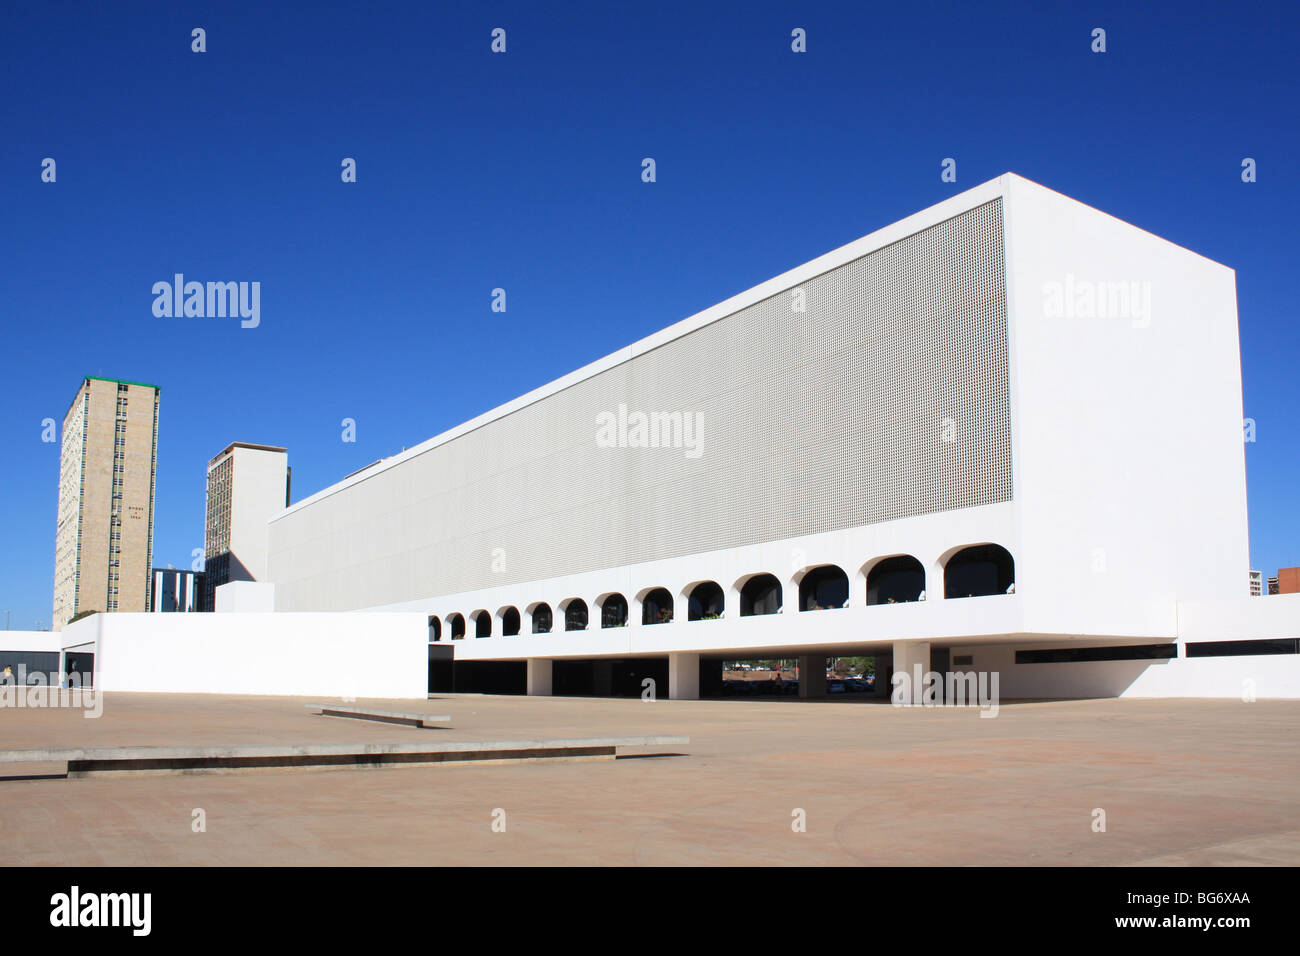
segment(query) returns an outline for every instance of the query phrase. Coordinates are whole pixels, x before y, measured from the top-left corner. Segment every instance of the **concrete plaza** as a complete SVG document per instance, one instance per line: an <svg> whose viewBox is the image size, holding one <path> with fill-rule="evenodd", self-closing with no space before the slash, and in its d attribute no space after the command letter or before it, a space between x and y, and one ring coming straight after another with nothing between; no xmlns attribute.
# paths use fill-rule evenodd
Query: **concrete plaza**
<svg viewBox="0 0 1300 956"><path fill-rule="evenodd" d="M1294 732L1300 701L1106 700L1006 703L992 720L973 709L895 708L877 701L789 700L662 701L441 695L426 702L363 700L357 706L452 715L451 729L420 729L317 715L299 698L108 694L99 720L75 710L0 709L3 748L395 741L577 737L685 733L691 741L680 756L479 766L66 779L55 765L0 765L0 861L9 865L715 865L1217 865L1292 865L1300 856L1300 744ZM193 810L203 809L207 832L192 832ZM1096 808L1106 811L1106 832L1092 830ZM796 809L806 814L806 833L791 829Z"/></svg>

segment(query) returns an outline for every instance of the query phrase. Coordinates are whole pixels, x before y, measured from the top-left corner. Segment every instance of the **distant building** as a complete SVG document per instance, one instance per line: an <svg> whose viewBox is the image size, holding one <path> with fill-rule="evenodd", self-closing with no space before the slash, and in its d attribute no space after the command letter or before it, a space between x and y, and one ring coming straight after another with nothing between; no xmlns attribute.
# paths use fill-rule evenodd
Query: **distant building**
<svg viewBox="0 0 1300 956"><path fill-rule="evenodd" d="M155 612L196 612L211 610L207 602L205 573L171 568L154 568L152 572L151 603L149 610Z"/></svg>
<svg viewBox="0 0 1300 956"><path fill-rule="evenodd" d="M147 611L150 605L153 518L156 474L159 395L158 386L96 377L85 377L63 420L55 562L53 628L59 630L76 614L86 611Z"/></svg>
<svg viewBox="0 0 1300 956"><path fill-rule="evenodd" d="M1263 581L1262 572L1255 570L1249 570L1249 592L1251 596L1261 596L1263 593Z"/></svg>
<svg viewBox="0 0 1300 956"><path fill-rule="evenodd" d="M1280 568L1277 575L1278 587L1277 593L1286 594L1300 593L1300 567Z"/></svg>
<svg viewBox="0 0 1300 956"><path fill-rule="evenodd" d="M267 558L267 521L289 505L291 471L287 463L286 449L282 447L234 442L208 463L205 536L206 607L215 607L211 595L215 588L232 581L265 581Z"/></svg>

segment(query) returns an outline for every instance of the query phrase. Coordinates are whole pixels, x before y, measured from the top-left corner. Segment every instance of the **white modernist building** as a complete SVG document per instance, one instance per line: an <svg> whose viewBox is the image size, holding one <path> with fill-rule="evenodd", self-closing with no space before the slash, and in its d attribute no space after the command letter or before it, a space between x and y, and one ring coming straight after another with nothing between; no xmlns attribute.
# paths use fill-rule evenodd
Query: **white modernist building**
<svg viewBox="0 0 1300 956"><path fill-rule="evenodd" d="M207 471L207 492L205 534L205 572L210 593L230 582L266 581L266 522L289 504L290 476L286 448L242 442L234 442L209 461Z"/></svg>
<svg viewBox="0 0 1300 956"><path fill-rule="evenodd" d="M900 669L999 671L1003 697L1121 695L1300 696L1300 597L1250 598L1241 376L1233 270L1009 173L798 267L304 499L269 520L266 568L278 612L416 612L427 624L431 679L444 688L611 693L638 692L643 676L664 678L674 699L707 693L723 658L801 657L803 695L822 692L820 657L870 653Z"/></svg>

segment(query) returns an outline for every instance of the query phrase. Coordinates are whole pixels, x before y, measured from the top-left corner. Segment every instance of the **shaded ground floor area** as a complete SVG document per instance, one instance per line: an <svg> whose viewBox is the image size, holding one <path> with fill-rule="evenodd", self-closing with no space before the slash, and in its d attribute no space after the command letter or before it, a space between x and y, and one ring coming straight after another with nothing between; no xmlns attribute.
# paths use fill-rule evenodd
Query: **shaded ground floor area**
<svg viewBox="0 0 1300 956"><path fill-rule="evenodd" d="M429 643L428 693L464 692L540 696L634 697L688 700L775 695L814 699L838 696L882 698L909 704L996 702L1001 699L1086 699L1111 696L1261 699L1300 699L1300 638L1284 637L1222 641L1189 641L1055 636L979 643L977 639L952 644L912 639L855 647L790 647L701 652L678 651L621 658L531 657L521 660L478 660L457 658L455 644ZM732 663L758 658L786 659L786 666L762 685L736 679L743 674L725 669ZM854 660L862 665L863 673L847 680L829 665Z"/></svg>
<svg viewBox="0 0 1300 956"><path fill-rule="evenodd" d="M667 696L677 699L719 699L737 697L785 696L824 697L840 694L850 697L889 697L894 667L894 654L877 652L869 656L873 663L869 680L837 678L828 668L834 659L821 654L795 656L787 668L763 681L743 681L727 667L738 659L734 656L698 654L618 658L499 661L455 660L448 645L430 645L428 693L476 693L516 695L530 694L530 667L533 672L532 693L544 696L633 698ZM924 668L944 675L953 667L949 648L929 647L924 652ZM674 657L685 658L681 663L690 674L674 673ZM539 670L549 677L549 683L537 680Z"/></svg>

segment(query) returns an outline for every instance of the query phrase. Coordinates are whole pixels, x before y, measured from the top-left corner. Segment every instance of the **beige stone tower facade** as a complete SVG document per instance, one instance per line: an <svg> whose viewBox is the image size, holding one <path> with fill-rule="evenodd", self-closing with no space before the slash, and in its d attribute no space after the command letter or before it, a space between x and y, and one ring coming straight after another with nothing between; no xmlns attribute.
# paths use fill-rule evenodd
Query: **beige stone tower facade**
<svg viewBox="0 0 1300 956"><path fill-rule="evenodd" d="M87 376L83 381L63 421L54 582L53 627L58 630L80 611L148 611L150 598L153 522L156 477L159 389L152 385Z"/></svg>

